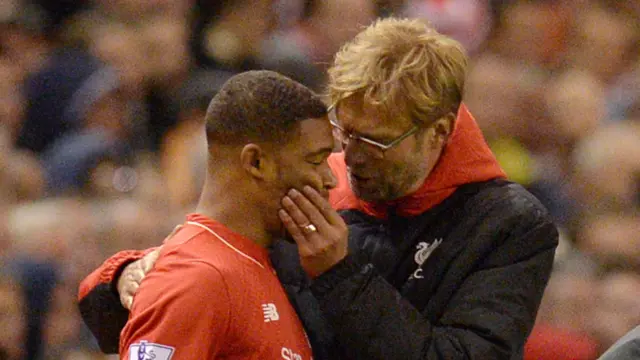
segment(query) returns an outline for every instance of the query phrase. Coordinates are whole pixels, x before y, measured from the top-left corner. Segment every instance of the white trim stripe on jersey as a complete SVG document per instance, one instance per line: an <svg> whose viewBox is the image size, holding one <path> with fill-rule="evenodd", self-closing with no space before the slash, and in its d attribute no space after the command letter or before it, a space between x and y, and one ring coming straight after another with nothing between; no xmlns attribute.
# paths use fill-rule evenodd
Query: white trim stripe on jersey
<svg viewBox="0 0 640 360"><path fill-rule="evenodd" d="M204 229L212 234L225 244L227 246L242 256L253 262L259 266L264 269L265 267L258 261L252 257L244 253L232 245L219 235L208 227L204 225L194 221L187 221L187 224L195 225Z"/></svg>

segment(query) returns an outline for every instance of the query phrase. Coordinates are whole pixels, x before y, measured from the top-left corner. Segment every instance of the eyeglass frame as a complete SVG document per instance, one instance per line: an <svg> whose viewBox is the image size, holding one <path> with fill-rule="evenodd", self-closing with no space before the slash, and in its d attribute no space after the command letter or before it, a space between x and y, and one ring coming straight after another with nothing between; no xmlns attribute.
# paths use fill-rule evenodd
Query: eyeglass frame
<svg viewBox="0 0 640 360"><path fill-rule="evenodd" d="M328 108L328 115L329 121L333 128L337 130L346 135L349 140L358 140L373 146L377 149L383 154L388 150L393 147L397 145L404 140L418 131L420 128L414 124L412 128L387 144L384 144L374 140L359 135L353 134L347 131L337 123L337 118L335 109L335 105Z"/></svg>

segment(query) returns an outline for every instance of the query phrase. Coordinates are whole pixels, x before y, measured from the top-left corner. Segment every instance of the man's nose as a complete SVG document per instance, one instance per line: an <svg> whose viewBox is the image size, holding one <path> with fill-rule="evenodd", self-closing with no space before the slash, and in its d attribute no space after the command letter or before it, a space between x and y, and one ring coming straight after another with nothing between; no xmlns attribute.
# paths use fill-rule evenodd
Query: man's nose
<svg viewBox="0 0 640 360"><path fill-rule="evenodd" d="M327 169L323 174L323 185L325 189L330 190L336 187L337 185L337 179L335 175L330 167L327 167Z"/></svg>
<svg viewBox="0 0 640 360"><path fill-rule="evenodd" d="M355 166L365 164L367 157L361 146L357 145L357 141L352 140L342 145L345 159L345 163L350 167L354 167Z"/></svg>

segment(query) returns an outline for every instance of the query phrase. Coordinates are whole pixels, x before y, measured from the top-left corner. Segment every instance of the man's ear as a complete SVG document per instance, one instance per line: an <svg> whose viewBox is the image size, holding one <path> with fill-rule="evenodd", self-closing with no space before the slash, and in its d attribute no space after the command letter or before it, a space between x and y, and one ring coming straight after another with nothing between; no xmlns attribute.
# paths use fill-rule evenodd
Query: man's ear
<svg viewBox="0 0 640 360"><path fill-rule="evenodd" d="M260 146L256 144L251 143L244 146L242 149L240 156L241 164L244 169L253 176L260 179L264 179L267 174L268 168L269 168L267 154L264 149Z"/></svg>
<svg viewBox="0 0 640 360"><path fill-rule="evenodd" d="M440 146L444 144L447 140L451 133L452 133L456 116L454 113L450 113L438 119L431 127L433 136L432 141L433 146Z"/></svg>

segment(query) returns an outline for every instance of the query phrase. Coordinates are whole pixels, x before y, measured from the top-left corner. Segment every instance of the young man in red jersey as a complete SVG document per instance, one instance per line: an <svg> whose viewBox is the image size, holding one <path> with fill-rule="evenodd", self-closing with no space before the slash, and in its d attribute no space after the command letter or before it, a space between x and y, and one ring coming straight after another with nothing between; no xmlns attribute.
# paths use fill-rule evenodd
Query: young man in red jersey
<svg viewBox="0 0 640 360"><path fill-rule="evenodd" d="M335 179L327 163L334 144L325 106L321 100L307 88L277 73L266 71L250 71L231 77L211 102L206 115L206 127L209 155L206 181L195 213L187 216L186 221L175 235L165 241L153 270L148 274L138 290L128 321L121 334L119 351L121 358L134 360L152 358L156 360L203 359L312 359L312 351L304 330L270 262L267 247L283 234L284 228L278 216L281 198L292 188L302 189L308 197L320 201L328 199L328 191L335 186ZM327 214L334 236L347 238L347 227L338 215ZM335 233L336 225L344 231ZM347 252L345 239L342 252ZM320 227L313 231L326 231Z"/></svg>

